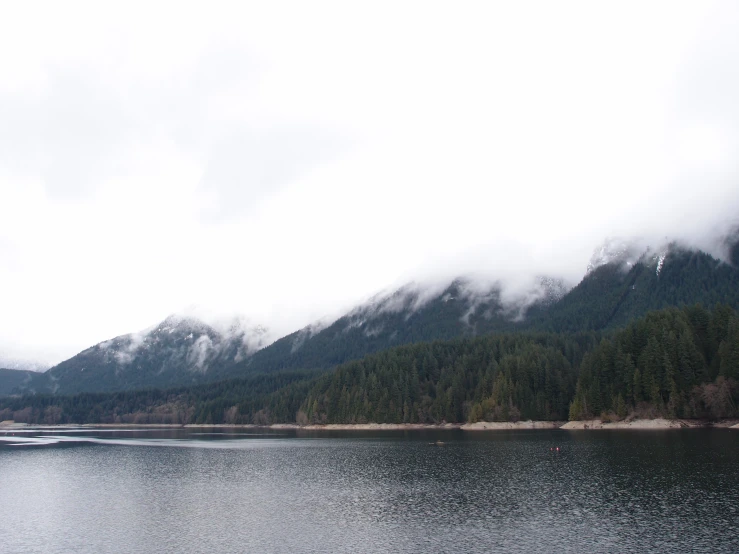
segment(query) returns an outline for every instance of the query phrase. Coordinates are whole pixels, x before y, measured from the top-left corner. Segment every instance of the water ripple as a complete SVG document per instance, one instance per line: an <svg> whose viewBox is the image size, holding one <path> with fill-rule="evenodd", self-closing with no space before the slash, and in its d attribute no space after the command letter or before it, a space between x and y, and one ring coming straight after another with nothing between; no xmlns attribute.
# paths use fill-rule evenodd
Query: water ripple
<svg viewBox="0 0 739 554"><path fill-rule="evenodd" d="M4 552L452 552L738 552L739 433L719 429L680 431L659 434L545 431L468 436L462 433L442 434L443 448L430 445L438 436L427 433L331 437L189 432L133 433L124 437L112 433L0 436L0 504L3 508L0 549Z"/></svg>

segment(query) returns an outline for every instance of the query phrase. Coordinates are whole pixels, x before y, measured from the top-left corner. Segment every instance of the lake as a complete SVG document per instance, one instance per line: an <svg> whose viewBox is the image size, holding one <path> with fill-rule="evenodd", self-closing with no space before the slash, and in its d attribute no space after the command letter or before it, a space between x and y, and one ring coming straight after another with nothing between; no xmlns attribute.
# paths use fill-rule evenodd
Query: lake
<svg viewBox="0 0 739 554"><path fill-rule="evenodd" d="M505 431L313 432L216 429L0 430L0 549L3 553L112 552L566 552L739 552L739 430L697 429L663 431Z"/></svg>

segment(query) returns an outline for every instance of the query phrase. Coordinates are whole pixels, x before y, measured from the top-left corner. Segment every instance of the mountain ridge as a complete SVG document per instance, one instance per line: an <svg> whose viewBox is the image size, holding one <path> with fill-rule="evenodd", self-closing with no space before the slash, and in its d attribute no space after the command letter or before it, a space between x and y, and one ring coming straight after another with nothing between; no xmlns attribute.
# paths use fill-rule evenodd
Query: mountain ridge
<svg viewBox="0 0 739 554"><path fill-rule="evenodd" d="M28 382L24 381L13 391L54 392L58 394L178 386L285 370L325 370L345 362L403 344L512 331L584 332L619 328L650 310L699 303L709 306L722 301L735 308L739 307L739 269L735 263L718 260L709 254L672 243L658 249L639 249L619 241L608 241L593 256L583 279L572 289L553 277L538 277L533 287L504 300L500 282L479 282L463 277L431 289L415 282L375 296L330 323L325 321L305 327L269 343L267 329L235 319L217 329L193 317L173 315L143 332L122 335L90 347ZM736 257L739 241L727 242L727 252Z"/></svg>
<svg viewBox="0 0 739 554"><path fill-rule="evenodd" d="M238 362L260 345L260 340L266 335L266 330L260 326L247 327L238 318L222 326L222 331L192 316L170 315L158 324L138 333L122 335L97 344L64 361L47 371L52 391L60 394L82 390L90 392L202 383L212 367Z"/></svg>

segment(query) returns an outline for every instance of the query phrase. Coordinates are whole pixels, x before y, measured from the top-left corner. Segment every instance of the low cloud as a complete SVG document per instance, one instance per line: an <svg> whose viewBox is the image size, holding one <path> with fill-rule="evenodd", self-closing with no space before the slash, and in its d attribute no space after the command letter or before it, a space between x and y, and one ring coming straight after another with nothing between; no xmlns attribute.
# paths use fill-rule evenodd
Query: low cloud
<svg viewBox="0 0 739 554"><path fill-rule="evenodd" d="M4 323L0 321L0 354L60 360L102 340L143 328L193 304L222 318L245 315L253 332L244 333L244 352L318 320L331 321L377 292L416 282L412 300L419 305L457 277L468 277L481 295L498 285L506 302L529 301L542 293L540 277L551 277L571 286L583 278L594 251L610 236L657 246L672 241L727 256L722 238L738 222L739 80L731 69L739 64L739 8L727 3L656 3L634 9L576 2L555 6L543 1L533 10L516 5L479 4L452 11L427 3L392 8L329 5L178 7L151 7L146 10L88 7L93 26L67 6L46 5L43 21L35 9L19 4L0 24L0 48L19 53L0 60L0 251L12 254L0 263Z"/></svg>

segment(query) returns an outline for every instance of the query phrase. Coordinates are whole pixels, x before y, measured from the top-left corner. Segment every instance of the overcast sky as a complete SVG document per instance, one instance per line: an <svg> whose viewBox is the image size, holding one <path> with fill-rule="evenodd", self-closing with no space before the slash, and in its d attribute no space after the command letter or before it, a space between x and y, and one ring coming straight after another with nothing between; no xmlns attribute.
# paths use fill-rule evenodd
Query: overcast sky
<svg viewBox="0 0 739 554"><path fill-rule="evenodd" d="M0 355L59 361L99 341L150 326L171 313L194 308L213 314L239 313L284 333L353 305L376 291L412 279L428 279L475 271L514 282L540 272L580 280L593 250L607 236L675 237L699 242L720 231L739 211L736 163L739 147L739 15L736 2L308 2L200 3L192 10L183 3L3 2L0 15Z"/></svg>

